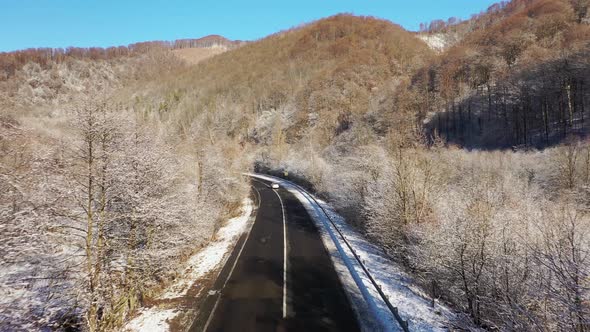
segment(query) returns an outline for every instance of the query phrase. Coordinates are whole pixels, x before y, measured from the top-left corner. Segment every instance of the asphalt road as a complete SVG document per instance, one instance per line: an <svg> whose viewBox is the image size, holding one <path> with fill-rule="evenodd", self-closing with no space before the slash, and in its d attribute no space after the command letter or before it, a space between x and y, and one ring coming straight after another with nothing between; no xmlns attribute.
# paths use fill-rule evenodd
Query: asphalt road
<svg viewBox="0 0 590 332"><path fill-rule="evenodd" d="M360 330L352 308L346 296L316 227L303 206L292 194L283 189L273 190L264 182L253 178L252 185L259 208L250 232L241 237L215 283L211 292L199 309L199 314L189 331L261 331L356 331Z"/></svg>

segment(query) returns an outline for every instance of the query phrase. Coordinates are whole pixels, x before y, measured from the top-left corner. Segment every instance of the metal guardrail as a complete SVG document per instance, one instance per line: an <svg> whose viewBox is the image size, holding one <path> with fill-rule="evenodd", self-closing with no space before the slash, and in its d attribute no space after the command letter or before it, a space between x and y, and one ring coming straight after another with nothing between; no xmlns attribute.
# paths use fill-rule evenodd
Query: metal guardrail
<svg viewBox="0 0 590 332"><path fill-rule="evenodd" d="M334 228L338 233L361 267L391 312L394 317L401 327L405 332L409 332L409 321L402 318L399 313L397 307L393 306L387 297L382 290L380 285L376 281L370 273L368 269L363 262L336 224L321 204L305 189L299 185L288 180L280 179L288 182L295 187L308 196L322 211L328 219Z"/></svg>

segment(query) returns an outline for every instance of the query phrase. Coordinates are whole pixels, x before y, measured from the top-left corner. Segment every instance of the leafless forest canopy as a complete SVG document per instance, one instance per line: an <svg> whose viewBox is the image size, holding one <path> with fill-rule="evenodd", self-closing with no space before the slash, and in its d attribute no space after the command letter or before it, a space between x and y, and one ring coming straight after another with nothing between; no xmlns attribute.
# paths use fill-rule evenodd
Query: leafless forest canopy
<svg viewBox="0 0 590 332"><path fill-rule="evenodd" d="M0 221L0 290L0 329L54 329L115 330L141 305L150 301L177 276L183 260L208 242L222 221L232 214L249 191L241 172L251 170L288 173L331 202L352 224L409 271L429 296L449 304L482 329L510 331L590 331L590 145L587 140L590 116L590 18L587 0L515 0L497 4L468 20L434 21L415 33L378 18L337 15L282 32L252 43L230 42L216 35L199 41L155 42L108 49L31 50L0 54ZM169 51L175 48L214 46L225 45L229 51L191 65ZM438 48L428 47L432 40L443 44Z"/></svg>

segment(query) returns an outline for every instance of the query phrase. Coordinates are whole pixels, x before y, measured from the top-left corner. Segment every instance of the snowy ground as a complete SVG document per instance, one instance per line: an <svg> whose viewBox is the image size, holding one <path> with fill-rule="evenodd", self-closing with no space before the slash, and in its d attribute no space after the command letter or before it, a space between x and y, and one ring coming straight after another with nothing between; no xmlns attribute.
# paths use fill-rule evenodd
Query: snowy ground
<svg viewBox="0 0 590 332"><path fill-rule="evenodd" d="M175 303L174 299L182 299L186 297L188 292L203 276L223 266L236 241L243 232L246 231L249 220L253 210L253 204L250 199L246 199L243 203L241 215L235 218L230 219L223 227L219 229L213 242L193 256L187 262L183 275L172 285L168 287L160 299L165 303ZM177 304L174 308L167 308L163 305L141 309L138 316L131 320L124 328L125 331L134 332L160 332L169 331L169 322L183 312Z"/></svg>
<svg viewBox="0 0 590 332"><path fill-rule="evenodd" d="M412 278L405 273L400 266L384 255L382 251L349 226L344 219L332 210L328 204L316 198L344 236L369 270L373 277L393 306L397 308L402 319L409 321L409 331L447 331L457 317L455 313L447 307L437 302L433 308L429 299L423 291L413 285ZM301 191L288 181L269 176L253 175L262 179L278 182L297 197L304 205L309 214L313 217L321 233L323 241L331 255L336 269L356 309L364 330L369 331L402 331L400 326L362 268L322 210L307 193Z"/></svg>
<svg viewBox="0 0 590 332"><path fill-rule="evenodd" d="M168 331L169 327L168 322L179 314L176 309L165 309L158 307L149 308L143 309L138 317L132 320L126 325L125 329L129 331Z"/></svg>

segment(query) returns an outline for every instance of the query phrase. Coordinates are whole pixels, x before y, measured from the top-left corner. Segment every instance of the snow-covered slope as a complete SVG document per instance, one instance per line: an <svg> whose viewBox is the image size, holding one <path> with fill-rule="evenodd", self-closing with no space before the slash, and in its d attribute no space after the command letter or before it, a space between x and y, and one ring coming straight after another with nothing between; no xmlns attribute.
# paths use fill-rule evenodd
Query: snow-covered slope
<svg viewBox="0 0 590 332"><path fill-rule="evenodd" d="M439 34L419 34L417 37L424 41L430 48L438 52L442 52L448 47L449 47L451 43L449 40L449 36L445 34Z"/></svg>

